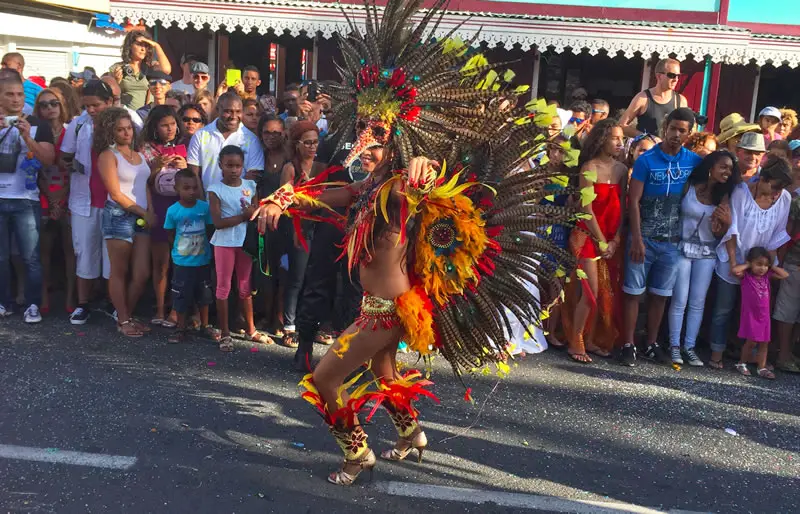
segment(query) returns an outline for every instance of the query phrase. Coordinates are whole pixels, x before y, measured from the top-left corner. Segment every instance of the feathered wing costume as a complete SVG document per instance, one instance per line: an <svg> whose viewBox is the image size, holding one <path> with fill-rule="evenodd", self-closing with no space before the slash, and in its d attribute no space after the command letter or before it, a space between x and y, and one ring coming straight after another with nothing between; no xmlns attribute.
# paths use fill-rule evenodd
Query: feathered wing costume
<svg viewBox="0 0 800 514"><path fill-rule="evenodd" d="M334 104L330 123L340 144L356 141L345 165L375 144L391 148L397 170L388 180L361 193L353 206L343 246L351 268L369 256L375 223L400 219L401 241L408 237L412 290L395 299L365 298L358 326L399 323L405 328L407 344L424 356L438 351L448 360L457 376L495 364L500 375L508 372L506 342L502 329L509 326L506 308L527 325L538 322L543 311L561 295L561 279L574 269L575 257L550 242L549 233L553 224L572 224L581 215L568 208L540 204L553 193L544 187L556 182L568 187L569 178L560 167L517 171L527 156L550 149L559 152L567 165L577 165L577 152L565 145L553 149L544 133L556 111L541 100L516 108L517 98L528 89L509 86L514 72L501 70L504 64L491 64L471 47L478 35L465 42L453 36L458 26L444 37L433 39L445 13L446 0L437 0L431 8L421 11L421 0L389 0L383 10L368 2L363 30L348 17L350 34L339 38L342 54L341 83L325 84ZM362 386L352 393L349 403L334 413L327 410L309 375L300 383L308 389L302 396L318 407L332 429L349 462L359 462L368 451L361 426L346 426L367 401L374 400L385 405L402 439L419 431L411 401L430 393L423 388L429 384L415 371L394 383L377 382L377 392ZM302 187L285 186L267 200L287 209L300 198L313 202L321 188L319 181ZM424 184L409 184L403 171L415 156L423 156L443 164ZM526 281L540 286L542 303L524 286ZM403 199L399 208L388 200L393 189L400 190ZM340 351L346 351L348 343L340 338Z"/></svg>

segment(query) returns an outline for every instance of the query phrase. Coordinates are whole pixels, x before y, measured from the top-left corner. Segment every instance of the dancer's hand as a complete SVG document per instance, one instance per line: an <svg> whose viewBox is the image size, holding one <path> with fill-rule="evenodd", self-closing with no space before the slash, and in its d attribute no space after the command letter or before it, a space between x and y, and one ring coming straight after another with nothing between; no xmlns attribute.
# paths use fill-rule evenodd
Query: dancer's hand
<svg viewBox="0 0 800 514"><path fill-rule="evenodd" d="M268 229L272 231L277 230L280 218L283 212L279 206L273 203L267 203L257 208L251 217L251 220L258 218L258 231L263 234Z"/></svg>
<svg viewBox="0 0 800 514"><path fill-rule="evenodd" d="M439 168L439 163L428 159L428 158L420 156L421 157L414 157L409 164L408 169L408 184L414 188L424 189L426 185L432 183L435 178L437 173L436 168Z"/></svg>

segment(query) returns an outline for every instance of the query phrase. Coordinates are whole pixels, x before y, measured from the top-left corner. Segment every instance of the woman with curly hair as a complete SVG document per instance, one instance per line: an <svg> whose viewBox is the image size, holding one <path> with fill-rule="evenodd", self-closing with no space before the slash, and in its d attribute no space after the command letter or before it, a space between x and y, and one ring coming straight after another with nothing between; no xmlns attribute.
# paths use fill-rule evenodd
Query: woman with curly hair
<svg viewBox="0 0 800 514"><path fill-rule="evenodd" d="M152 69L159 69L168 76L171 72L171 66L167 57L159 43L155 42L149 32L136 30L128 33L123 42L121 49L122 61L113 65L110 70L121 87L121 102L125 107L135 110L139 109L147 103L148 81L146 76L148 71Z"/></svg>
<svg viewBox="0 0 800 514"><path fill-rule="evenodd" d="M781 114L781 123L779 127L779 133L785 140L798 125L798 118L797 113L795 110L788 108L781 108L779 110Z"/></svg>
<svg viewBox="0 0 800 514"><path fill-rule="evenodd" d="M147 282L150 271L150 237L147 231L156 225L156 218L152 208L151 194L147 184L151 171L143 155L135 150L134 130L130 114L122 108L108 108L101 113L95 127L93 148L98 154L98 169L108 194L103 213L102 228L103 236L107 243L110 265L109 294L118 316L118 331L126 337L135 338L142 337L150 328L134 319L132 314ZM131 283L127 283L128 272L131 271Z"/></svg>
<svg viewBox="0 0 800 514"><path fill-rule="evenodd" d="M622 128L616 120L606 119L597 123L585 140L579 158L580 174L579 185L584 213L588 215L587 219L579 222L570 237L570 249L579 260L577 275L582 278L585 274L586 280L571 280L567 292L567 307L562 310L569 343L567 352L573 360L582 363L592 363L587 351L602 357L608 357L617 339L619 322L620 275L619 248L621 242L627 190L627 168L619 159L624 149Z"/></svg>
<svg viewBox="0 0 800 514"><path fill-rule="evenodd" d="M684 147L701 156L704 157L716 151L718 146L718 142L716 137L713 133L707 132L697 132L689 136L689 137L684 144Z"/></svg>
<svg viewBox="0 0 800 514"><path fill-rule="evenodd" d="M740 172L734 155L725 150L710 153L694 170L688 178L681 205L681 241L679 245L681 252L677 262L678 274L668 315L670 334L671 358L674 363L683 364L680 340L683 324L684 315L688 309L683 350L690 366L704 366L694 350L703 315L706 297L713 276L716 263L715 248L731 224L730 195L741 180Z"/></svg>

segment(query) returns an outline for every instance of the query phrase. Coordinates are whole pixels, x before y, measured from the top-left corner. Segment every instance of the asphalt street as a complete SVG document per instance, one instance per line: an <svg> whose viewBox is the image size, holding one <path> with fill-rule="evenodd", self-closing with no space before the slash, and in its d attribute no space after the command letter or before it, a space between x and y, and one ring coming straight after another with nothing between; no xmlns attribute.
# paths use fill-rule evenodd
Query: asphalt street
<svg viewBox="0 0 800 514"><path fill-rule="evenodd" d="M606 360L590 366L569 362L564 354L552 351L518 360L509 377L479 376L468 378L475 403L464 402L464 389L441 358L434 362L435 391L442 404L421 403L422 418L430 444L422 464L380 462L370 483L365 476L352 488L334 487L323 479L340 464L340 454L311 407L299 398L298 374L289 370L293 351L279 346L254 346L240 340L234 354L222 354L208 340L168 346L164 330L137 341L123 339L113 331L112 321L96 316L82 328L51 316L38 326L27 326L16 316L0 322L0 512L63 513L190 513L515 512L797 512L800 501L800 377L780 374L776 381L741 377L732 370L681 369L647 363L628 369ZM395 432L382 412L367 429L374 450L391 447Z"/></svg>

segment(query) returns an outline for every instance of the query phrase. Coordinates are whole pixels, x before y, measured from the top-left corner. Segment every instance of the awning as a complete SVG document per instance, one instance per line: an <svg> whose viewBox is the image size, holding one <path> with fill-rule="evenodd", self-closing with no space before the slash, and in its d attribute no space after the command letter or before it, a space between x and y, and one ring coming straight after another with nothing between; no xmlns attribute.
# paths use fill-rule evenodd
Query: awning
<svg viewBox="0 0 800 514"><path fill-rule="evenodd" d="M482 40L491 45L502 43L508 48L517 43L526 49L535 46L542 51L550 47L558 54L568 49L577 52L586 49L592 56L603 50L613 55L620 52L630 59L638 53L648 57L653 53L664 55L674 54L679 61L690 57L699 62L709 55L713 62L744 64L755 58L751 49L753 37L749 30L727 26L646 22L450 11L440 26L438 36L463 23L457 34L466 39L480 29ZM235 30L282 33L315 35L318 31L326 38L337 32L347 32L347 26L340 9L341 4L355 22L364 20L364 5L304 0L111 0L111 14L116 19L143 20L146 25L175 23L180 28L208 26L212 30ZM786 53L777 56L791 66L798 66L800 58L800 44L793 43L782 47Z"/></svg>
<svg viewBox="0 0 800 514"><path fill-rule="evenodd" d="M757 65L762 66L768 63L777 66L785 64L792 68L800 66L800 37L785 36L770 34L752 34L750 43L747 52L747 60L753 60Z"/></svg>

